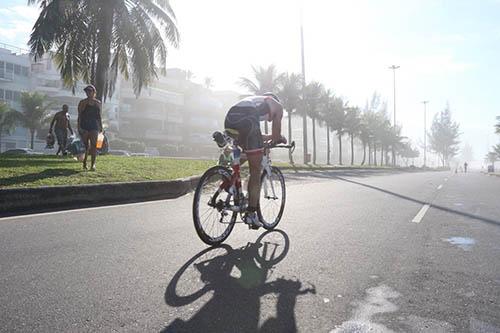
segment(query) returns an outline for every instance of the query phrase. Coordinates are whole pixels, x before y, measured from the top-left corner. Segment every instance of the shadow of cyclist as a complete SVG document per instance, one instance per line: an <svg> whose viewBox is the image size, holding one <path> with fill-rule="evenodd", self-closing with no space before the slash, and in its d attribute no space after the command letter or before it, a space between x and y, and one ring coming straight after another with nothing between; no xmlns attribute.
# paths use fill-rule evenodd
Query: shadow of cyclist
<svg viewBox="0 0 500 333"><path fill-rule="evenodd" d="M168 305L178 307L188 305L194 308L194 302L201 298L210 298L207 302L201 305L198 311L186 321L178 318L171 322L162 332L296 332L296 326L294 310L297 297L307 293L315 293L314 285L309 288L302 288L301 281L281 278L268 282L274 266L286 257L289 247L289 238L283 231L275 230L263 233L255 243L249 243L241 248L233 249L228 245L224 245L206 249L196 255L180 268L169 283L165 295L165 300ZM276 317L270 318L259 328L260 308L260 297L269 294L276 294L277 300ZM199 283L202 287L194 292L186 292L186 285L190 287ZM195 272L199 277L199 281L191 278L189 272ZM185 278L180 277L187 274Z"/></svg>

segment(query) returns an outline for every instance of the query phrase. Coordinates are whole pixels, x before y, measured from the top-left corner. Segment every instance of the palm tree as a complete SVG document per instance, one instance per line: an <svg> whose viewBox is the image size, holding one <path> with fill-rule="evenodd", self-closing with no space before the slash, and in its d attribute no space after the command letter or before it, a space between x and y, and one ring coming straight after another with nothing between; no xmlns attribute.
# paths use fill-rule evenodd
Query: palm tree
<svg viewBox="0 0 500 333"><path fill-rule="evenodd" d="M495 126L495 132L496 134L500 134L500 116L497 116L496 118L498 122L497 123Z"/></svg>
<svg viewBox="0 0 500 333"><path fill-rule="evenodd" d="M345 132L345 111L347 107L347 103L340 97L334 97L332 106L333 110L332 119L332 130L336 131L338 139L339 145L339 164L342 165L342 137Z"/></svg>
<svg viewBox="0 0 500 333"><path fill-rule="evenodd" d="M37 130L41 129L43 125L49 121L49 109L51 105L46 103L47 99L46 96L36 92L31 93L27 92L23 92L21 95L21 102L22 112L16 111L16 118L21 124L25 128L29 129L31 137L31 143L30 148L33 149L34 145L34 137Z"/></svg>
<svg viewBox="0 0 500 333"><path fill-rule="evenodd" d="M15 114L8 104L1 102L0 103L0 154L1 152L1 140L4 133L6 134L10 134L10 132L14 127L16 120Z"/></svg>
<svg viewBox="0 0 500 333"><path fill-rule="evenodd" d="M301 74L291 73L285 73L281 78L280 83L280 87L278 91L278 94L281 100L283 106L288 115L288 143L292 142L292 113L298 108L300 101L300 97L302 90L302 84L303 82ZM290 163L293 164L294 163L291 151L289 151L289 155Z"/></svg>
<svg viewBox="0 0 500 333"><path fill-rule="evenodd" d="M312 120L313 151L313 164L316 164L316 121L320 116L320 111L321 99L324 93L324 88L322 84L316 81L312 81L304 87L303 104L306 112Z"/></svg>
<svg viewBox="0 0 500 333"><path fill-rule="evenodd" d="M257 67L252 66L253 73L255 81L251 79L243 77L240 77L238 84L242 87L248 90L251 94L256 95L261 95L267 92L275 92L279 90L280 82L283 78L284 74L278 72L274 64L272 64L266 68L261 66ZM265 133L268 134L268 126L267 122L264 122L265 126Z"/></svg>
<svg viewBox="0 0 500 333"><path fill-rule="evenodd" d="M370 157L371 149L370 142L373 135L373 134L370 129L370 118L372 114L372 113L366 110L360 115L359 132L359 137L362 143L363 147L363 158L361 164L362 165L364 165L366 161L366 151L367 145L369 148L369 155ZM369 158L369 161L371 161L371 158Z"/></svg>
<svg viewBox="0 0 500 333"><path fill-rule="evenodd" d="M330 132L332 127L333 119L333 107L334 103L333 102L335 97L332 91L329 88L328 90L324 90L322 95L320 99L321 100L320 107L320 115L319 120L324 124L326 128L327 148L327 165L330 165L331 150L330 139Z"/></svg>
<svg viewBox="0 0 500 333"><path fill-rule="evenodd" d="M213 78L209 77L205 77L204 80L204 84L206 89L211 89L214 85Z"/></svg>
<svg viewBox="0 0 500 333"><path fill-rule="evenodd" d="M351 165L355 164L354 163L354 137L359 135L361 127L360 116L360 111L358 107L351 107L346 109L345 122L345 128L350 138L351 150Z"/></svg>
<svg viewBox="0 0 500 333"><path fill-rule="evenodd" d="M78 81L90 82L96 86L98 99L105 100L107 96L112 96L119 71L127 80L131 75L135 94L139 95L143 86L150 84L157 76L157 59L161 69L165 69L167 50L166 42L177 48L179 41L179 33L176 26L175 15L168 0L120 0L106 1L84 0L63 1L53 0L28 0L29 4L39 4L41 11L30 36L29 44L35 60L55 48L54 59L60 71L64 84L74 90Z"/></svg>

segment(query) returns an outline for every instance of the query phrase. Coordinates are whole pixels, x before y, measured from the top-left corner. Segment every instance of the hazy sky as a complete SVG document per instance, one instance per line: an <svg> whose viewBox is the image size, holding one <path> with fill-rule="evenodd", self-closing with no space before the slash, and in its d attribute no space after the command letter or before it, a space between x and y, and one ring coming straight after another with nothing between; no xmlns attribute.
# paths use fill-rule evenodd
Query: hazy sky
<svg viewBox="0 0 500 333"><path fill-rule="evenodd" d="M500 0L412 0L349 0L342 1L320 0L214 0L170 0L176 13L181 34L181 46L179 50L171 50L168 66L190 69L196 75L195 80L201 82L206 75L213 78L216 89L240 90L236 84L238 77L251 75L251 65L264 65L274 64L282 71L300 71L300 13L302 7L305 38L307 80L318 80L355 104L363 106L374 90L380 92L389 104L388 110L392 118L393 88L392 72L387 67L392 64L401 65L396 74L397 96L397 122L403 125L403 132L417 143L423 140L423 111L422 100L428 100L428 126L434 113L442 109L449 102L453 116L461 125L463 143L468 142L473 146L476 159L482 159L488 148L500 139L492 133L495 116L500 114L500 103L497 92L500 78L498 62L500 51ZM27 0L2 0L0 6L0 41L26 48L26 42L37 15L37 8L26 6Z"/></svg>

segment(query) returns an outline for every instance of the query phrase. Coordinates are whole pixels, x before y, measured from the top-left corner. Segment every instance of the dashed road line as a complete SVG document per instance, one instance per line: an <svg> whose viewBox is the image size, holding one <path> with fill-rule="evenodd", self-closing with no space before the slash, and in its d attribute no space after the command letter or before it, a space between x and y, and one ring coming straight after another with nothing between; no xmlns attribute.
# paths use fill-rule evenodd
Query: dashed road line
<svg viewBox="0 0 500 333"><path fill-rule="evenodd" d="M442 189L443 185L441 184L440 184L437 189L439 190Z"/></svg>
<svg viewBox="0 0 500 333"><path fill-rule="evenodd" d="M429 204L425 204L413 219L412 222L415 223L420 223L422 220L427 211L430 207L430 205Z"/></svg>

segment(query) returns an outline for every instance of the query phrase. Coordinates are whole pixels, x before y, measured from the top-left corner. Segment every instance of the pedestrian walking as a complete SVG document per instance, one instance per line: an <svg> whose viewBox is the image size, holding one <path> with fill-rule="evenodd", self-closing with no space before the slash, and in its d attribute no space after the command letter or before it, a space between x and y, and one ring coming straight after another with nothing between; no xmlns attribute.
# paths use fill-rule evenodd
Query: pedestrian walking
<svg viewBox="0 0 500 333"><path fill-rule="evenodd" d="M87 158L89 153L91 156L91 165L90 170L95 172L96 166L96 159L97 151L96 147L98 134L103 131L101 114L102 106L100 101L95 98L96 94L96 90L93 85L89 85L84 88L85 93L87 94L87 98L80 101L78 107L78 130L86 149L85 150L85 155L83 161L83 169L87 170Z"/></svg>
<svg viewBox="0 0 500 333"><path fill-rule="evenodd" d="M72 136L74 133L70 123L70 116L68 112L68 105L64 104L62 107L62 111L57 112L54 116L51 122L49 131L50 135L54 135L53 130L54 130L57 141L58 146L59 146L55 156L57 156L60 152L62 157L62 155L66 155L66 151L68 135L68 128Z"/></svg>

